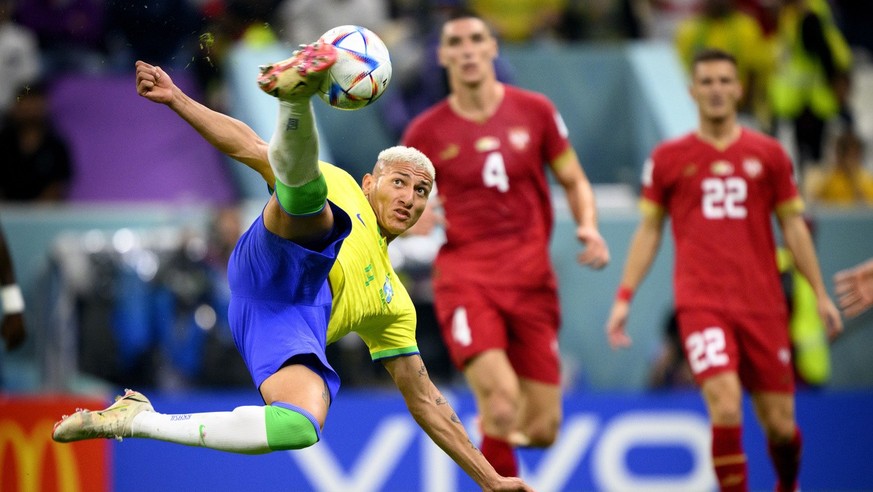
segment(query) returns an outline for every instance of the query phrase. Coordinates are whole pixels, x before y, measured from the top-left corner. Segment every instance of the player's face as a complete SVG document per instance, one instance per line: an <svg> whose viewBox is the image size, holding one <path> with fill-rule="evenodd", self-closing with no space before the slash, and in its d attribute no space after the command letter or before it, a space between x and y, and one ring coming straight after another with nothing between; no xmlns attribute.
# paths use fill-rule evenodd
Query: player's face
<svg viewBox="0 0 873 492"><path fill-rule="evenodd" d="M461 18L446 22L443 27L438 55L440 63L448 72L449 78L457 83L468 85L476 85L490 77L494 77L494 60L497 56L497 43L487 26L480 18Z"/></svg>
<svg viewBox="0 0 873 492"><path fill-rule="evenodd" d="M362 188L376 216L381 231L390 241L412 227L423 213L434 182L427 171L410 163L401 162L392 164L379 163L373 173L364 176Z"/></svg>
<svg viewBox="0 0 873 492"><path fill-rule="evenodd" d="M738 78L736 68L732 62L721 60L698 62L694 67L692 84L690 90L691 95L698 107L699 113L701 118L713 121L723 120L735 115L737 105L742 96L742 88Z"/></svg>

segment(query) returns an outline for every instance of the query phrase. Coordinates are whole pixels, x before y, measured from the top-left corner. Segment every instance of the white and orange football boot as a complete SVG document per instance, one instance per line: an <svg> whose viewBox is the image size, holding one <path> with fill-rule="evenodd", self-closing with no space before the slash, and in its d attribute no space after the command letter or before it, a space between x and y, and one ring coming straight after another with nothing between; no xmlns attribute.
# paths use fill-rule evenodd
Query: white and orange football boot
<svg viewBox="0 0 873 492"><path fill-rule="evenodd" d="M286 60L267 65L260 66L260 74L258 78L258 84L263 91L282 100L312 97L324 81L329 69L337 60L336 48L332 44L321 42L316 42L311 44L303 45Z"/></svg>

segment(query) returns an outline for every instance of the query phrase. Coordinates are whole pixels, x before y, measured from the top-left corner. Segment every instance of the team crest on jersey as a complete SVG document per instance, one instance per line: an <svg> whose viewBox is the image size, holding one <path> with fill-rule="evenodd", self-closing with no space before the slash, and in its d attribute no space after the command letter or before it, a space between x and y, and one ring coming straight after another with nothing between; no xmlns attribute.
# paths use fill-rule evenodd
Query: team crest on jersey
<svg viewBox="0 0 873 492"><path fill-rule="evenodd" d="M517 127L509 130L508 133L508 138L512 146L516 149L520 151L524 150L527 146L530 141L530 137L529 133L527 129L523 127Z"/></svg>
<svg viewBox="0 0 873 492"><path fill-rule="evenodd" d="M385 281L382 288L382 292L383 298L386 304L390 304L393 299L394 294L393 287L391 281L390 275L386 275Z"/></svg>
<svg viewBox="0 0 873 492"><path fill-rule="evenodd" d="M442 160L447 160L455 158L459 153L460 148L458 144L452 143L439 152L439 158Z"/></svg>
<svg viewBox="0 0 873 492"><path fill-rule="evenodd" d="M500 142L498 138L491 136L487 136L481 138L476 141L475 145L475 149L479 152L488 152L496 150L500 148Z"/></svg>
<svg viewBox="0 0 873 492"><path fill-rule="evenodd" d="M725 176L733 174L734 170L733 165L729 162L722 160L713 162L710 166L710 169L713 175L720 176Z"/></svg>
<svg viewBox="0 0 873 492"><path fill-rule="evenodd" d="M748 158L743 161L743 169L746 174L751 178L756 178L760 176L762 172L763 168L762 163L756 158Z"/></svg>

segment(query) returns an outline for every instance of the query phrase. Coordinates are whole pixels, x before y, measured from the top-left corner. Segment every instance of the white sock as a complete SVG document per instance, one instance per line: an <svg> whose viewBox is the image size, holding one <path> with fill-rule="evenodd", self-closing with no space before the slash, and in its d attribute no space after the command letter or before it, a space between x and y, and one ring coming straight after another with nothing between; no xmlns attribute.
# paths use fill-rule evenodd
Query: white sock
<svg viewBox="0 0 873 492"><path fill-rule="evenodd" d="M240 406L231 411L184 414L165 414L154 412L142 412L136 416L131 424L131 428L133 437L151 438L186 445L247 454L260 454L272 451L268 446L264 406Z"/></svg>
<svg viewBox="0 0 873 492"><path fill-rule="evenodd" d="M301 186L314 180L321 174L318 165L318 136L309 98L291 101L279 101L279 111L276 130L270 141L269 148L269 159L276 178L284 184L292 187Z"/></svg>

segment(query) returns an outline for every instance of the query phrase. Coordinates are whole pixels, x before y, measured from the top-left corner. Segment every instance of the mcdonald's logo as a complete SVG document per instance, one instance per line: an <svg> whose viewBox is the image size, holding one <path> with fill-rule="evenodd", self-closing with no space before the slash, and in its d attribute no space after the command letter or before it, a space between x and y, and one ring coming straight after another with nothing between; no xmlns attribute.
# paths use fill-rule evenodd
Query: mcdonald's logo
<svg viewBox="0 0 873 492"><path fill-rule="evenodd" d="M64 413L68 413L74 408L88 405L92 408L101 408L106 402L90 399L57 397L59 398L28 398L0 399L0 492L41 492L46 491L69 492L95 492L108 490L110 474L108 442L104 440L88 441L71 444L60 444L52 441L51 436L54 422Z"/></svg>

